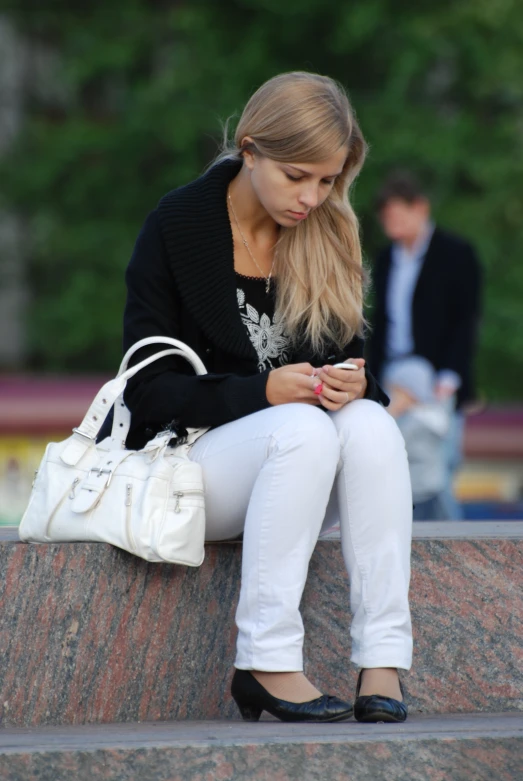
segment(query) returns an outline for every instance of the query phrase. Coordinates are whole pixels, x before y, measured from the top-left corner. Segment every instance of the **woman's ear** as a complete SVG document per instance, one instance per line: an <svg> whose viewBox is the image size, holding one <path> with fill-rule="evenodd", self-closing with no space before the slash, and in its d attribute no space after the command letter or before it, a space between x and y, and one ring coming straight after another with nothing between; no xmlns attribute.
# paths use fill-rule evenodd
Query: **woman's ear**
<svg viewBox="0 0 523 781"><path fill-rule="evenodd" d="M242 156L247 167L251 170L254 168L256 148L253 140L250 136L246 136L242 139L241 144Z"/></svg>

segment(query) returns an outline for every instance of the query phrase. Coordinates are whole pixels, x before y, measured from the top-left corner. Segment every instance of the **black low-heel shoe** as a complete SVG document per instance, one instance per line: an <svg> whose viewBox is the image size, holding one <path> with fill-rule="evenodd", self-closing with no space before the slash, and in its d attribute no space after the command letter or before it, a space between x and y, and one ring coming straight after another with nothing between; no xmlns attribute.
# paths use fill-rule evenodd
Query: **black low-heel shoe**
<svg viewBox="0 0 523 781"><path fill-rule="evenodd" d="M408 711L407 707L404 702L384 696L379 695L359 696L362 679L362 671L360 671L357 684L354 707L354 715L356 720L360 722L403 722L407 719ZM404 698L404 692L403 687L400 680L400 691Z"/></svg>
<svg viewBox="0 0 523 781"><path fill-rule="evenodd" d="M295 703L279 699L271 695L256 679L248 670L236 670L232 680L231 693L240 711L243 721L258 721L264 710L284 722L335 722L349 719L353 714L352 705L334 696L324 695L313 700L301 703Z"/></svg>

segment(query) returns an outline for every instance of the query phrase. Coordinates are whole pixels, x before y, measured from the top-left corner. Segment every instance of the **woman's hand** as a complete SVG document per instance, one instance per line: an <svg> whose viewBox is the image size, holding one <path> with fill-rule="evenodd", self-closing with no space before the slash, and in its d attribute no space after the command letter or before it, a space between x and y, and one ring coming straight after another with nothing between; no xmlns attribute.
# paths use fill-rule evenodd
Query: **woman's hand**
<svg viewBox="0 0 523 781"><path fill-rule="evenodd" d="M355 364L360 368L356 370L346 370L326 365L319 371L318 378L323 383L323 390L319 397L322 406L331 411L337 411L346 404L356 399L363 398L367 387L367 382L364 369L365 360L361 358L350 359L346 361Z"/></svg>
<svg viewBox="0 0 523 781"><path fill-rule="evenodd" d="M321 382L315 374L318 370L313 368L309 363L287 365L273 370L269 374L266 386L266 396L271 405L299 402L318 406L321 398L313 391Z"/></svg>

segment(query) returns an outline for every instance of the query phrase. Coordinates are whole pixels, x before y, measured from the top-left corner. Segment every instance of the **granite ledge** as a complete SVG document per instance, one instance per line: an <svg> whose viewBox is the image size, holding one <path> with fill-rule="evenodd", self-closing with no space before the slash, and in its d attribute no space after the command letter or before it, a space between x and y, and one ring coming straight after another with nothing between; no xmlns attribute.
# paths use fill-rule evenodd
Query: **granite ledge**
<svg viewBox="0 0 523 781"><path fill-rule="evenodd" d="M0 755L22 752L37 753L45 751L95 751L101 749L110 749L197 746L235 746L265 744L382 742L440 740L464 740L482 738L523 738L523 714L508 712L504 713L439 714L413 715L402 725L362 724L352 721L335 724L284 724L275 719L254 724L238 721L161 722L28 728L7 728L0 730Z"/></svg>
<svg viewBox="0 0 523 781"><path fill-rule="evenodd" d="M413 523L413 539L523 539L523 519L519 521L429 521ZM0 542L20 542L17 526L0 526ZM322 536L321 540L334 540L339 539L339 531L335 530ZM215 545L224 544L238 544L237 541L211 543Z"/></svg>

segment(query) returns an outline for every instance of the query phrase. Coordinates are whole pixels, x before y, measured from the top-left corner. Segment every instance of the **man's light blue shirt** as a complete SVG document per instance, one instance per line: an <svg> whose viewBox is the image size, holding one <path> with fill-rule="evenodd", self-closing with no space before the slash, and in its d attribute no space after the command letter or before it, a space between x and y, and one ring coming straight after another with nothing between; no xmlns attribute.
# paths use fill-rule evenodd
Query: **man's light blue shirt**
<svg viewBox="0 0 523 781"><path fill-rule="evenodd" d="M391 264L387 289L387 301L386 301L388 320L386 351L387 359L390 360L413 353L414 343L412 329L412 304L414 292L427 250L434 231L434 224L429 222L422 234L410 250L398 243L393 243L391 251Z"/></svg>
<svg viewBox="0 0 523 781"><path fill-rule="evenodd" d="M422 266L435 229L434 223L429 221L420 237L410 250L399 243L393 243L391 251L391 264L387 289L386 303L388 322L386 345L386 360L390 361L414 353L414 341L412 329L412 305L414 293ZM459 376L451 370L445 369L439 372L439 381L446 381L457 388L461 383Z"/></svg>

